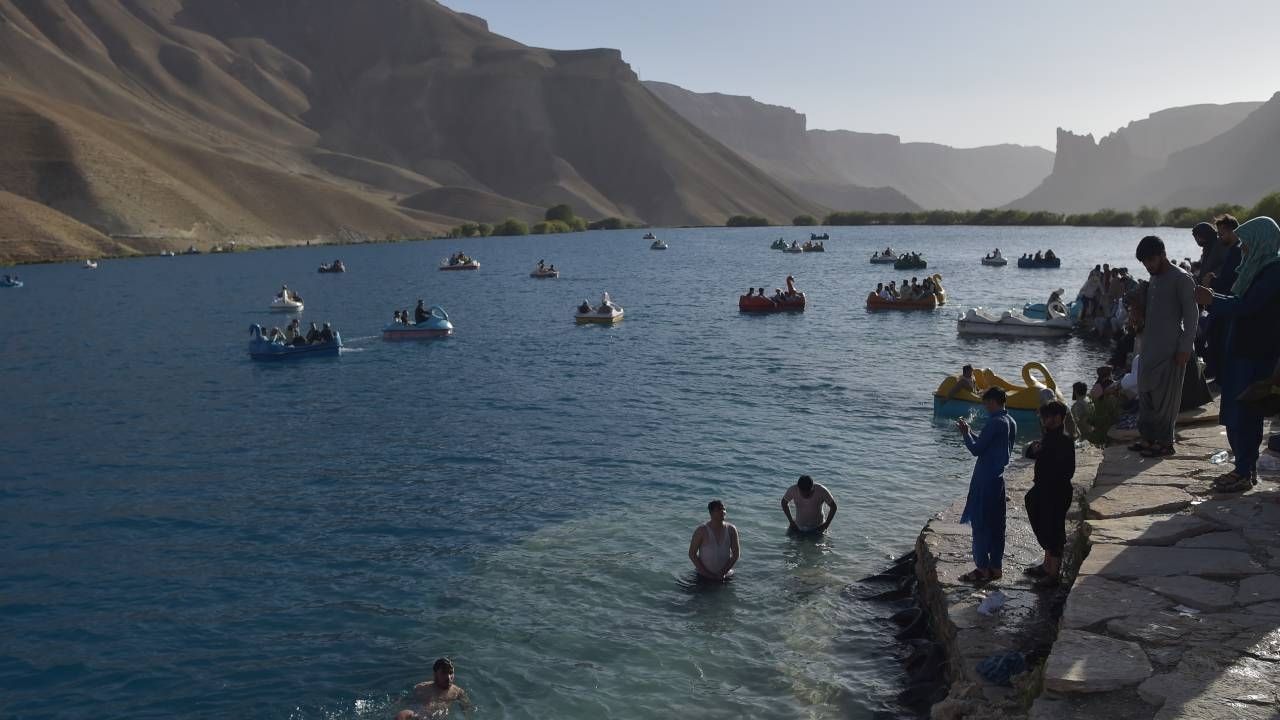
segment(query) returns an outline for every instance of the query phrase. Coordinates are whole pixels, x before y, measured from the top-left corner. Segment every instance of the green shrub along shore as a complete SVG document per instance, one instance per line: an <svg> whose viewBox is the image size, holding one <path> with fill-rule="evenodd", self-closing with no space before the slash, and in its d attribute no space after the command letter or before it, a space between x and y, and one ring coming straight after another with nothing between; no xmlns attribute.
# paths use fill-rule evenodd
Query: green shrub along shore
<svg viewBox="0 0 1280 720"><path fill-rule="evenodd" d="M1231 214L1241 219L1259 216L1280 217L1280 191L1266 196L1251 208L1235 204L1224 203L1208 208L1177 207L1165 212L1152 207L1143 207L1135 211L1100 210L1092 213L1070 214L1036 211L984 209L975 211L959 211L941 210L910 212L841 211L827 214L820 223L815 216L806 214L793 217L792 226L931 225L1015 226L1166 227L1188 228L1220 214ZM560 204L547 209L544 220L533 224L510 218L496 225L485 223L468 223L452 228L444 237L454 238L564 233L597 230L635 229L647 226L612 217L592 221L576 216L568 204ZM764 227L774 225L768 218L755 215L733 215L726 220L725 227Z"/></svg>
<svg viewBox="0 0 1280 720"><path fill-rule="evenodd" d="M642 226L638 224L626 222L616 217L609 217L593 221L589 221L575 215L571 207L566 204L559 204L547 209L543 220L532 225L517 219L509 218L496 225L485 223L466 223L453 228L443 235L449 238L501 236L519 236L531 234L547 234L577 232L589 230L603 230L634 229Z"/></svg>

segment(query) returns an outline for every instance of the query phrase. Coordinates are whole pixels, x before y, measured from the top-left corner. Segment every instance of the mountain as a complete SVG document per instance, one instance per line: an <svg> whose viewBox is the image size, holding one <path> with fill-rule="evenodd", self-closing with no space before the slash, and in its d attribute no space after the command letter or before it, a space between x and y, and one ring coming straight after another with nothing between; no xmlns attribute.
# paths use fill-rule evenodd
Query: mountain
<svg viewBox="0 0 1280 720"><path fill-rule="evenodd" d="M852 210L893 211L917 209L972 209L1000 206L1028 192L1050 172L1054 155L1043 148L1008 145L961 149L930 143L904 143L895 135L837 131L808 130L806 116L789 108L762 103L748 97L692 92L668 83L646 81L646 86L686 118L760 167L812 199L835 208ZM855 193L841 200L838 188L863 188L861 194Z"/></svg>
<svg viewBox="0 0 1280 720"><path fill-rule="evenodd" d="M1009 205L1016 209L1064 212L1087 212L1105 208L1135 208L1147 204L1168 209L1171 199L1179 196L1201 198L1200 204L1209 205L1224 201L1247 202L1248 198L1232 190L1223 177L1216 185L1198 170L1180 177L1174 174L1170 161L1191 148L1207 143L1231 130L1262 107L1261 103L1244 102L1224 105L1207 104L1167 109L1152 114L1146 119L1133 122L1096 142L1092 135L1078 135L1059 128L1057 132L1057 149L1053 171L1040 186ZM1278 178L1273 178L1272 188L1246 193L1255 199L1276 188ZM1185 191L1186 187L1200 187L1204 192ZM1272 127L1272 143L1280 139ZM1183 165L1183 173L1193 169Z"/></svg>
<svg viewBox="0 0 1280 720"><path fill-rule="evenodd" d="M552 51L532 48L490 32L483 20L422 0L0 0L0 133L6 150L0 158L0 219L35 216L29 202L66 217L50 225L48 242L29 240L28 224L0 224L0 259L41 259L134 249L137 244L168 246L236 239L245 244L298 242L356 236L420 235L466 220L495 222L510 210L569 202L583 217L615 216L657 224L718 224L735 213L760 214L778 221L820 209L687 122L644 88L616 50Z"/></svg>
<svg viewBox="0 0 1280 720"><path fill-rule="evenodd" d="M1171 154L1165 167L1154 176L1153 187L1162 199L1158 203L1163 207L1189 206L1203 207L1225 201L1253 205L1265 195L1280 190L1280 92L1229 130L1206 142Z"/></svg>

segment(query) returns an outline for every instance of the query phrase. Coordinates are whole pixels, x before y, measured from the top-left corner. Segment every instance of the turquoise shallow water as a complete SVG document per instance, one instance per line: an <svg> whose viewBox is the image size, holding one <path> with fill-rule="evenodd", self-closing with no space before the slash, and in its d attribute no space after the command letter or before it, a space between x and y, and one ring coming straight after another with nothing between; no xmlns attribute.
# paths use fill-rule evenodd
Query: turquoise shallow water
<svg viewBox="0 0 1280 720"><path fill-rule="evenodd" d="M660 230L672 249L652 252L636 231L107 261L95 272L69 264L18 268L28 286L0 291L0 438L0 717L387 717L439 654L452 656L483 717L544 718L654 717L853 718L891 715L900 677L878 607L857 602L850 584L909 548L926 517L962 492L971 467L948 422L931 418L931 389L965 360L1014 376L1025 360L1045 360L1061 383L1090 376L1106 350L1080 340L1018 342L957 338L954 317L966 306L1006 307L1043 299L1057 286L1074 293L1096 261L1128 265L1140 231L1103 229L834 228L825 254L787 255L767 248L783 229ZM244 350L250 323L284 322L264 309L282 280L305 296L304 322L332 320L349 344L342 357L281 364L251 363ZM871 251L888 245L924 251L949 288L950 306L935 313L868 313L861 306L869 285L905 275L867 264ZM715 592L690 591L686 543L712 497L724 499L744 541L736 582ZM777 501L800 472L828 485L841 503L833 531L819 542L787 539ZM376 334L392 312L421 298L449 309L457 337L430 343L383 343ZM779 287L788 272L809 295L810 310L799 316L740 317L735 300L749 286ZM1065 258L1062 270L991 269L977 262L994 245L1011 255L1049 245ZM626 308L627 320L613 328L574 326L573 305L605 288ZM482 260L478 273L440 273L433 266L456 247ZM539 256L563 269L558 281L526 276ZM318 275L315 266L338 255L351 269L346 275ZM1187 231L1163 230L1180 257L1193 249Z"/></svg>

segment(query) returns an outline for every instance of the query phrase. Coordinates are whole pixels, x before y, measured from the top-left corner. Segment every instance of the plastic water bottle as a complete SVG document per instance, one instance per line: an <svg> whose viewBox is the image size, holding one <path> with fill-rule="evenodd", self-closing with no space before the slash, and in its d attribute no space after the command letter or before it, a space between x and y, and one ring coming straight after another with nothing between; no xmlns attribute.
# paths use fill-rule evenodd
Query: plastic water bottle
<svg viewBox="0 0 1280 720"><path fill-rule="evenodd" d="M1221 464L1227 461L1229 455L1227 450L1220 450L1212 455L1208 460L1213 464Z"/></svg>

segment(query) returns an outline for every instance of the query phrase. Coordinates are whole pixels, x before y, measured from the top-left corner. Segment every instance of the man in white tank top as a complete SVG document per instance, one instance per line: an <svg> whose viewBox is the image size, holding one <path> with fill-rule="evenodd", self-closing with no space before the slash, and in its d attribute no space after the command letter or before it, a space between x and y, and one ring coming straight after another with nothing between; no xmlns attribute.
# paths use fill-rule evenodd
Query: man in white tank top
<svg viewBox="0 0 1280 720"><path fill-rule="evenodd" d="M781 502L782 510L788 519L790 532L813 533L824 532L829 526L837 511L837 505L832 495L825 486L815 483L810 476L804 475L799 478L798 482L787 490ZM825 502L830 508L824 519L822 507ZM790 506L794 501L796 511L793 517Z"/></svg>
<svg viewBox="0 0 1280 720"><path fill-rule="evenodd" d="M732 569L740 557L740 548L737 527L724 521L727 513L724 504L719 500L713 500L707 505L711 520L694 530L689 550L689 557L700 577L718 581L726 581L734 574Z"/></svg>

